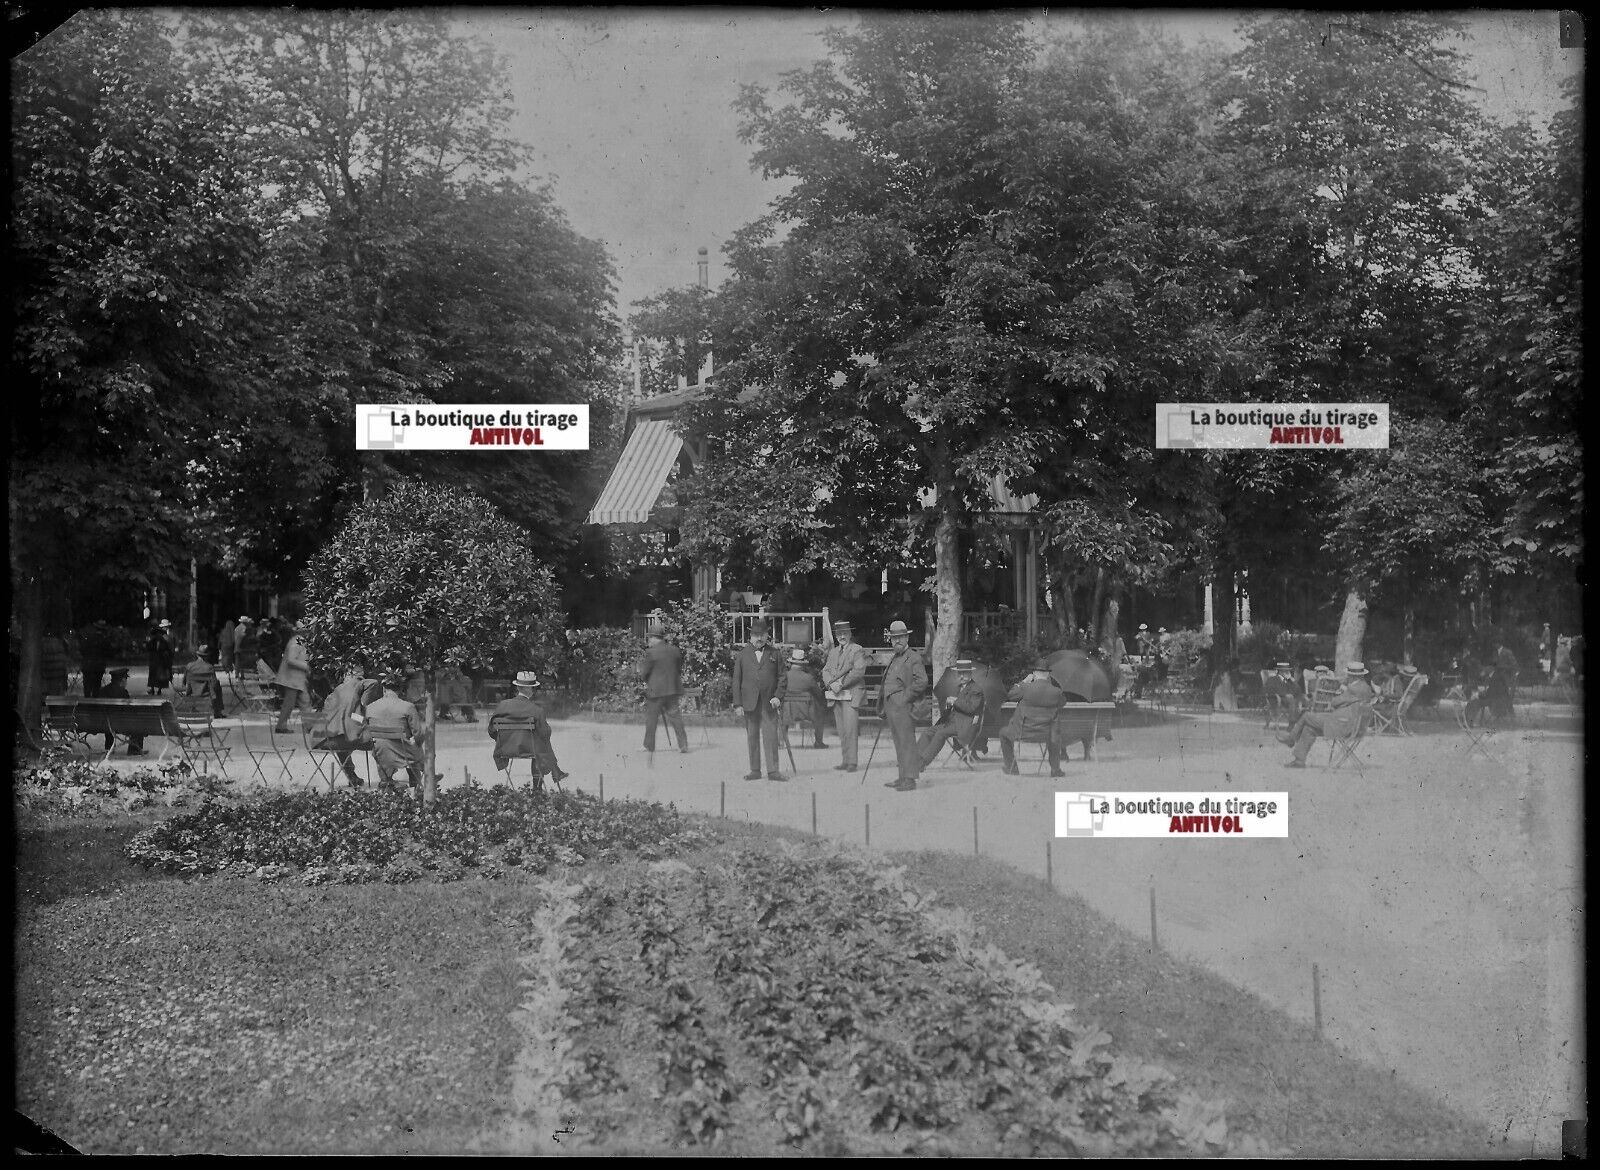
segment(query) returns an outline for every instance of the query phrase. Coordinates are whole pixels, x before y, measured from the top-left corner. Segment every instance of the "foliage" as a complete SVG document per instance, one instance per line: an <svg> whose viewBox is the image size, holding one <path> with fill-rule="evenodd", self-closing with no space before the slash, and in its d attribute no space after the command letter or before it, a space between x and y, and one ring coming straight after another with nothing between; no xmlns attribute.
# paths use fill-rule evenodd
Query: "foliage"
<svg viewBox="0 0 1600 1170"><path fill-rule="evenodd" d="M713 600L700 601L680 601L669 603L663 611L663 631L683 652L683 682L686 692L730 674L732 667L734 647L730 641L731 629L723 608Z"/></svg>
<svg viewBox="0 0 1600 1170"><path fill-rule="evenodd" d="M623 1101L652 1095L680 1145L717 1144L747 1126L801 1151L1050 1154L1221 1151L1231 1144L1222 1109L1181 1092L1165 1071L1109 1052L1110 1035L1080 1023L1035 970L980 942L969 918L938 909L897 870L830 845L732 853L718 866L659 866L622 887L591 885L580 894L572 968L566 979L572 1066L587 1071L567 1083L568 1099L600 1128L634 1129L638 1120L618 1112ZM622 1062L604 1056L623 1021L620 1005L637 1009L655 1052Z"/></svg>
<svg viewBox="0 0 1600 1170"><path fill-rule="evenodd" d="M225 796L236 796L229 778L202 773L197 775L183 760L157 766L143 766L125 774L109 766L100 766L48 748L38 760L16 771L12 785L16 807L33 815L90 816L119 811L128 812L158 804L168 807L182 807L196 799L208 801Z"/></svg>
<svg viewBox="0 0 1600 1170"><path fill-rule="evenodd" d="M580 701L603 697L635 696L638 690L637 672L638 646L631 630L617 627L566 628L557 644L555 653L545 661L557 685L567 690Z"/></svg>
<svg viewBox="0 0 1600 1170"><path fill-rule="evenodd" d="M373 667L397 668L410 663L432 672L447 662L481 666L501 673L547 662L563 621L549 570L534 557L527 534L497 515L488 503L465 490L400 479L379 499L357 507L311 563L304 593L306 618L314 624L308 647L319 660L337 665L360 653Z"/></svg>
<svg viewBox="0 0 1600 1170"><path fill-rule="evenodd" d="M550 867L627 856L662 857L705 840L705 831L690 826L672 807L640 802L603 802L582 793L545 795L525 788L467 786L442 793L431 815L399 794L354 792L285 794L233 808L214 806L170 819L138 835L127 847L128 856L136 863L170 872L225 873L271 880L311 871L311 884L329 880L405 882L432 875L439 880L456 880L467 871L484 872L509 865L540 874Z"/></svg>

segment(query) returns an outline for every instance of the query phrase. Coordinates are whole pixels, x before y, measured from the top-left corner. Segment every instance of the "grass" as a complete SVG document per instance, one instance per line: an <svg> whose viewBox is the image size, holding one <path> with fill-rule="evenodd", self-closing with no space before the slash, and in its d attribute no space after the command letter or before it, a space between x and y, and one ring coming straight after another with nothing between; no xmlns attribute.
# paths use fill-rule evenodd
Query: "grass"
<svg viewBox="0 0 1600 1170"><path fill-rule="evenodd" d="M15 1037L16 1107L81 1150L97 1153L445 1153L476 1149L504 1118L516 1033L506 1021L519 1002L518 948L536 905L536 891L518 875L495 881L307 888L217 877L189 881L134 867L120 851L149 816L105 822L22 823L16 839ZM991 860L920 852L896 857L916 884L971 912L992 944L1037 966L1063 999L1114 1035L1116 1051L1161 1064L1204 1096L1228 1101L1228 1127L1304 1156L1440 1156L1484 1152L1468 1122L1388 1077L1310 1040L1304 1027L1205 971L1157 953L1086 908ZM803 833L721 822L732 844L749 847ZM575 873L616 881L623 868L590 866Z"/></svg>

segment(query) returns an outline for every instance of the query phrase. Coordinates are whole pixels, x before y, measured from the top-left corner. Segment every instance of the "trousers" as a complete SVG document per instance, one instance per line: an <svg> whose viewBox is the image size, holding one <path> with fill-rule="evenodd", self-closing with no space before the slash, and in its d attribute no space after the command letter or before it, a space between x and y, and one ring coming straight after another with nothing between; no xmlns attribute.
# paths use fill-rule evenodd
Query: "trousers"
<svg viewBox="0 0 1600 1170"><path fill-rule="evenodd" d="M851 768L858 766L859 709L853 705L842 701L834 704L832 708L836 729L840 738L842 763Z"/></svg>
<svg viewBox="0 0 1600 1170"><path fill-rule="evenodd" d="M896 754L898 779L902 781L916 781L920 774L920 759L916 741L915 723L908 703L902 698L895 695L884 702L884 717L893 738Z"/></svg>
<svg viewBox="0 0 1600 1170"><path fill-rule="evenodd" d="M670 730L676 737L680 749L687 750L687 735L683 719L679 709L679 695L670 695L657 698L645 698L646 722L644 745L647 750L654 751L658 721L665 722Z"/></svg>
<svg viewBox="0 0 1600 1170"><path fill-rule="evenodd" d="M762 771L762 758L765 758L765 771L770 774L778 772L778 742L776 713L769 704L764 704L757 710L746 709L745 720L750 773Z"/></svg>

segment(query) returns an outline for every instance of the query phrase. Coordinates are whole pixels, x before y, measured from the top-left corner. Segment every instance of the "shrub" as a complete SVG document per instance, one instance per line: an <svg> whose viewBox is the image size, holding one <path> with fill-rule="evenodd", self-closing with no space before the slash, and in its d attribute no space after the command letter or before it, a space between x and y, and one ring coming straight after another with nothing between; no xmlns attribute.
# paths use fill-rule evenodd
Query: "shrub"
<svg viewBox="0 0 1600 1170"><path fill-rule="evenodd" d="M686 602L670 603L663 612L663 631L683 652L683 682L686 689L693 689L731 673L734 650L730 640L730 627L723 608L714 601Z"/></svg>
<svg viewBox="0 0 1600 1170"><path fill-rule="evenodd" d="M588 627L566 630L561 638L554 640L548 661L556 686L566 689L580 703L600 698L635 697L639 684L636 665L641 650L630 630L616 627Z"/></svg>

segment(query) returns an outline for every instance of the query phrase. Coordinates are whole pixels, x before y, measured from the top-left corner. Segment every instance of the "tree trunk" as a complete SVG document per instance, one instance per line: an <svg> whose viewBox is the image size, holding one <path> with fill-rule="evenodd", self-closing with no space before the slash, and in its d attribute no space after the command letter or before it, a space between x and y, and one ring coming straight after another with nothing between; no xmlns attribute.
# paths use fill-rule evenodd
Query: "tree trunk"
<svg viewBox="0 0 1600 1170"><path fill-rule="evenodd" d="M424 773L421 786L423 807L426 811L432 808L437 798L436 759L436 729L437 711L434 698L434 680L437 673L431 669L425 673L426 696L425 700L423 757Z"/></svg>
<svg viewBox="0 0 1600 1170"><path fill-rule="evenodd" d="M1402 664L1406 666L1415 665L1413 658L1415 623L1414 619L1415 613L1414 608L1411 604L1407 603L1404 610L1403 645L1403 655Z"/></svg>
<svg viewBox="0 0 1600 1170"><path fill-rule="evenodd" d="M17 708L24 725L36 739L40 731L43 696L40 672L42 653L44 598L43 581L38 575L24 572L22 583L13 601L20 634L19 665L17 684Z"/></svg>
<svg viewBox="0 0 1600 1170"><path fill-rule="evenodd" d="M1342 678L1347 665L1353 661L1361 661L1367 618L1368 606L1363 587L1358 584L1351 584L1348 590L1336 637L1335 661L1333 665L1336 674Z"/></svg>
<svg viewBox="0 0 1600 1170"><path fill-rule="evenodd" d="M1120 616L1120 586L1114 583L1108 591L1105 601L1103 620L1099 623L1099 639L1097 644L1105 653L1109 662L1118 635Z"/></svg>
<svg viewBox="0 0 1600 1170"><path fill-rule="evenodd" d="M1101 642L1100 632L1101 628L1100 622L1101 610L1105 589L1106 572L1102 567L1096 570L1095 582L1088 611L1088 625L1086 630L1085 651Z"/></svg>
<svg viewBox="0 0 1600 1170"><path fill-rule="evenodd" d="M381 453L371 452L362 452L357 456L360 464L363 499L364 504L383 499L389 475L387 466Z"/></svg>
<svg viewBox="0 0 1600 1170"><path fill-rule="evenodd" d="M1053 575L1050 590L1054 602L1053 609L1058 632L1064 640L1076 631L1076 613L1073 587L1068 584L1069 574L1063 571Z"/></svg>
<svg viewBox="0 0 1600 1170"><path fill-rule="evenodd" d="M1224 666L1234 655L1236 643L1236 614L1237 606L1234 565L1231 560L1219 558L1215 564L1212 581L1212 647L1211 660L1214 671Z"/></svg>
<svg viewBox="0 0 1600 1170"><path fill-rule="evenodd" d="M933 677L936 681L959 655L959 645L962 622L962 571L959 544L959 530L953 510L954 491L941 484L940 493L940 510L934 533L935 553L935 593L937 609L937 625L932 642Z"/></svg>

